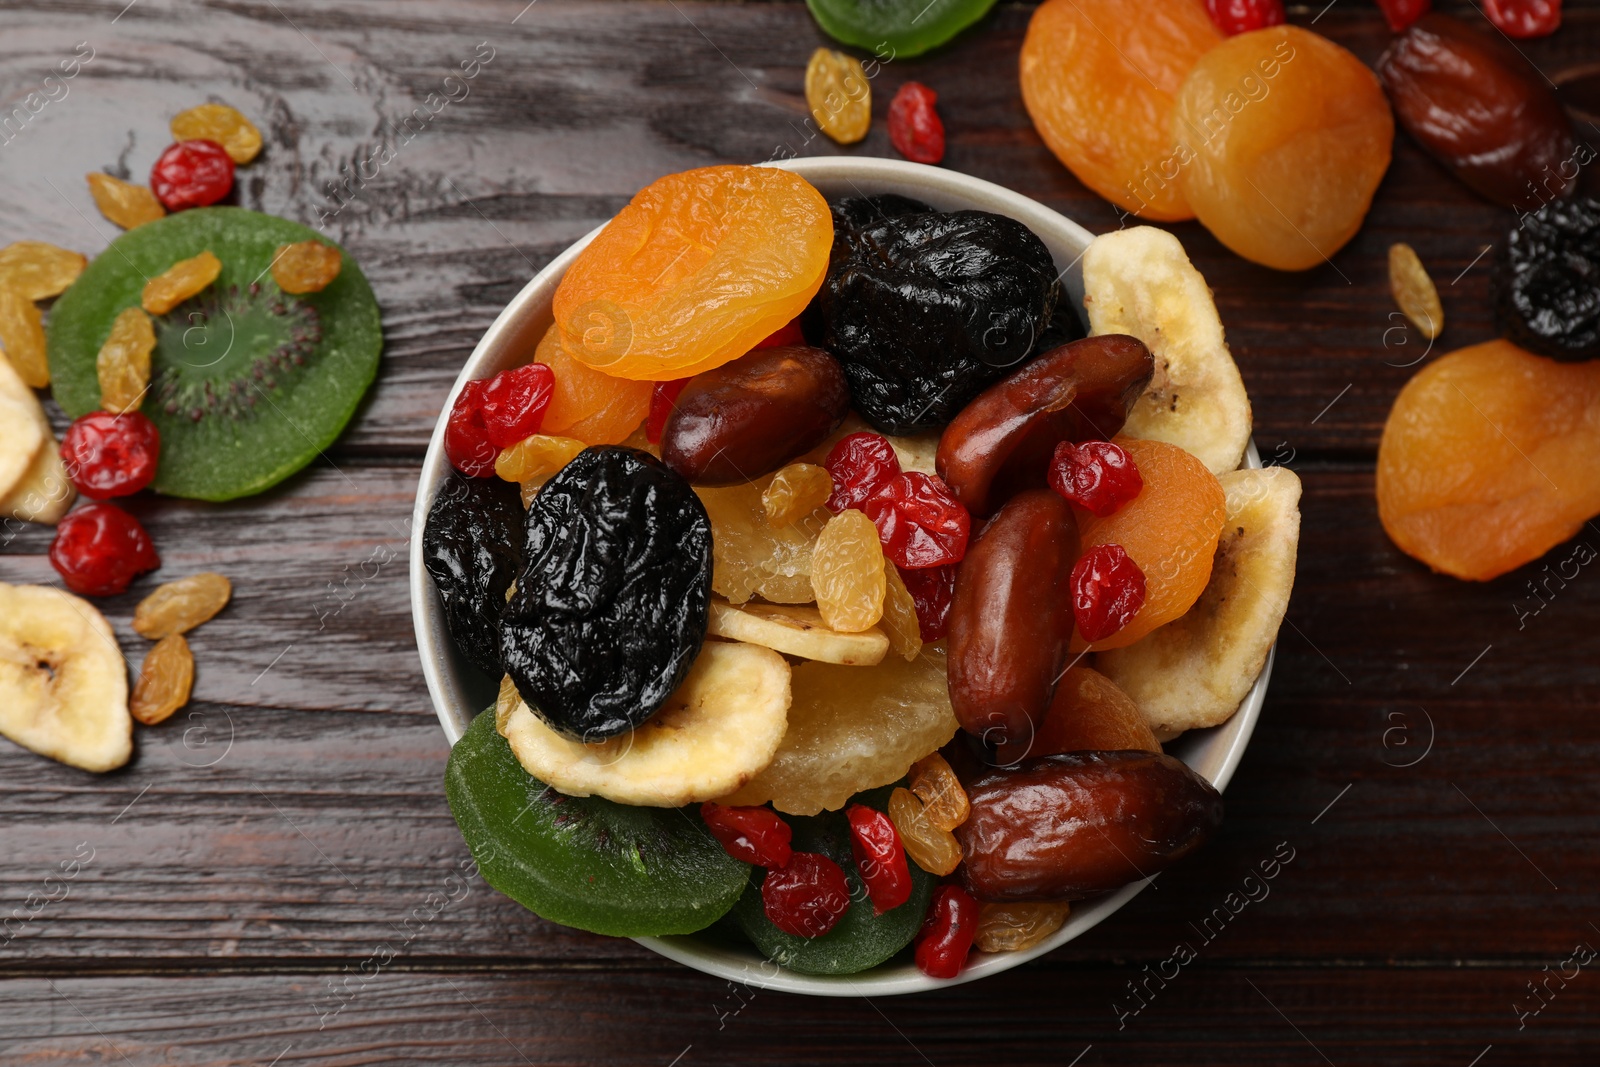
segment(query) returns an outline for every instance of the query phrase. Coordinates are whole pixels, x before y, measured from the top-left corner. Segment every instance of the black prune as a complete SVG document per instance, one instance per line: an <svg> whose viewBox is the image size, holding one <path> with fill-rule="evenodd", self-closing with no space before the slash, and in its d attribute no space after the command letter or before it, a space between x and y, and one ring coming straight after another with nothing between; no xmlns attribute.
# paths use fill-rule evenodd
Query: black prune
<svg viewBox="0 0 1600 1067"><path fill-rule="evenodd" d="M1580 198L1565 202L1551 202L1537 212L1521 216L1495 266L1495 305L1497 325L1511 340L1531 351L1560 360L1579 361L1600 357L1600 199Z"/></svg>
<svg viewBox="0 0 1600 1067"><path fill-rule="evenodd" d="M708 621L712 571L712 534L705 508L685 480L647 452L610 445L585 449L542 488L526 515L525 565L502 619L502 660L525 703L555 731L588 743L627 732L647 720L685 679L705 638Z"/></svg>
<svg viewBox="0 0 1600 1067"><path fill-rule="evenodd" d="M1007 217L980 211L936 212L900 196L844 201L834 207L835 239L827 279L807 313L807 336L841 360L856 409L877 428L894 435L941 427L980 391L1035 353L1062 297L1056 269L1045 244L1023 224Z"/></svg>
<svg viewBox="0 0 1600 1067"><path fill-rule="evenodd" d="M494 678L502 676L500 621L509 588L523 566L524 511L517 485L496 478L472 479L453 471L432 504L424 531L424 562L443 603L447 628L467 660Z"/></svg>

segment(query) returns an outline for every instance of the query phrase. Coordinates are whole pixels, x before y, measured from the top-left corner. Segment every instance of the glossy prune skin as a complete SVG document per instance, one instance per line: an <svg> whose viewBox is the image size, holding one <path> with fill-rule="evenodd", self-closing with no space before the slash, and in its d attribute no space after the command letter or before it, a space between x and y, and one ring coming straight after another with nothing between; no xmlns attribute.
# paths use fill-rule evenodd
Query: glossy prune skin
<svg viewBox="0 0 1600 1067"><path fill-rule="evenodd" d="M661 435L661 458L667 465L695 485L741 485L772 471L817 446L841 423L851 404L848 385L838 362L824 350L805 345L757 350L690 380L678 397Z"/></svg>
<svg viewBox="0 0 1600 1067"><path fill-rule="evenodd" d="M937 212L900 196L844 201L834 207L835 238L827 279L806 314L806 336L838 357L848 379L855 408L873 425L888 434L909 434L941 427L978 392L1035 353L1062 296L1056 268L1045 244L1023 224L1004 216L979 211Z"/></svg>
<svg viewBox="0 0 1600 1067"><path fill-rule="evenodd" d="M982 392L953 419L940 438L935 468L960 502L976 515L987 515L1020 489L1044 485L1055 447L1063 441L1108 440L1121 430L1130 409L1146 389L1154 370L1153 356L1144 344L1131 336L1110 334L1087 338L1052 349Z"/></svg>
<svg viewBox="0 0 1600 1067"><path fill-rule="evenodd" d="M1049 706L1054 685L1067 656L1074 623L1069 581L1079 550L1078 528L1070 505L1050 489L1023 492L1007 503L972 542L959 568L949 618L947 674L951 704L961 727L1001 752L1025 752Z"/></svg>
<svg viewBox="0 0 1600 1067"><path fill-rule="evenodd" d="M1527 350L1563 361L1580 361L1600 358L1600 199L1581 198L1548 205L1519 219L1496 263L1494 284L1496 323L1506 336Z"/></svg>
<svg viewBox="0 0 1600 1067"><path fill-rule="evenodd" d="M1105 892L1158 873L1202 846L1223 820L1222 797L1211 784L1173 756L1139 751L1069 753L1029 760L1013 768L987 768L963 782L972 808L968 819L955 831L965 859L958 876L974 895L987 902L1073 900Z"/></svg>
<svg viewBox="0 0 1600 1067"><path fill-rule="evenodd" d="M1570 120L1552 88L1526 60L1500 42L1447 15L1432 12L1419 19L1386 50L1377 63L1378 74L1401 125L1419 145L1469 187L1491 201L1526 212L1551 199L1566 196L1575 185L1577 170L1571 165L1575 142Z"/></svg>
<svg viewBox="0 0 1600 1067"><path fill-rule="evenodd" d="M424 532L424 563L443 604L447 628L467 661L494 678L502 676L500 621L509 588L523 567L524 512L517 485L494 478L468 478L452 470L430 509Z"/></svg>
<svg viewBox="0 0 1600 1067"><path fill-rule="evenodd" d="M553 729L576 740L591 742L622 734L648 720L688 675L706 635L712 576L712 537L708 513L686 481L649 453L618 446L586 448L541 489L527 512L525 547L526 564L502 619L502 658L524 702Z"/></svg>

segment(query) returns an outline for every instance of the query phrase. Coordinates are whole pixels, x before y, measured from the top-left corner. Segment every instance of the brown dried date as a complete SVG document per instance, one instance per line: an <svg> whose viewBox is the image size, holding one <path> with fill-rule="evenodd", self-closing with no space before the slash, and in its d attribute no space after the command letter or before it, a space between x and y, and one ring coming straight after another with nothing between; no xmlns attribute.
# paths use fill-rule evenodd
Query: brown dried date
<svg viewBox="0 0 1600 1067"><path fill-rule="evenodd" d="M936 469L960 501L975 515L986 515L1019 490L1043 485L1053 450L1059 442L1110 438L1120 431L1131 407L1143 391L1153 374L1153 358L1146 345L1131 336L1110 334L1078 340L1049 351L984 391L961 411L942 433L936 457Z"/></svg>
<svg viewBox="0 0 1600 1067"><path fill-rule="evenodd" d="M949 621L947 673L951 704L963 728L999 750L1002 763L1010 752L1025 753L1049 705L1055 680L1064 663L1073 629L1069 578L1079 550L1078 528L1070 506L1052 490L1025 491L1008 502L975 539L959 567Z"/></svg>
<svg viewBox="0 0 1600 1067"><path fill-rule="evenodd" d="M1056 755L1030 760L1012 769L987 769L965 783L971 806L969 818L955 831L965 859L960 876L973 895L986 901L1073 900L1114 889L1163 870L1201 846L1222 823L1223 799L1211 784L1176 758L1162 754L1123 751Z"/></svg>
<svg viewBox="0 0 1600 1067"><path fill-rule="evenodd" d="M663 430L660 453L665 464L695 485L743 484L774 470L821 443L841 422L851 403L847 382L839 363L823 349L805 346L760 349L692 379L680 394Z"/></svg>
<svg viewBox="0 0 1600 1067"><path fill-rule="evenodd" d="M1535 210L1545 201L1566 196L1575 185L1576 169L1571 160L1576 146L1571 124L1556 94L1530 64L1510 48L1447 15L1432 12L1418 20L1392 43L1377 62L1377 71L1402 127L1428 152L1475 192L1505 206Z"/></svg>

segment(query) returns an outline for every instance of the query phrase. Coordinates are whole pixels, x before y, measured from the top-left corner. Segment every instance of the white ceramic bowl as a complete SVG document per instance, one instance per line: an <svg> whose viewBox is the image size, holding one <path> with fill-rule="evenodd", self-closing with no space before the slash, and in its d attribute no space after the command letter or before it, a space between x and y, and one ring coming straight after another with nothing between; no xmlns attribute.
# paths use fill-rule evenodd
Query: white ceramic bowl
<svg viewBox="0 0 1600 1067"><path fill-rule="evenodd" d="M534 277L498 316L466 363L442 411L425 460L413 516L410 569L414 621L425 677L439 720L452 744L462 735L474 714L494 702L496 688L460 658L446 628L439 598L422 562L422 532L434 496L450 470L443 446L446 416L465 381L486 378L527 361L552 320L551 303L560 278L598 229L573 244ZM1046 244L1064 274L1075 307L1082 307L1083 284L1078 262L1092 235L1074 222L1028 198L997 185L945 169L878 158L822 157L789 160L770 164L802 175L831 201L870 193L900 193L944 210L979 209L1007 215L1029 226ZM730 948L693 936L642 938L638 942L669 958L708 974L759 987L824 996L891 995L940 988L1007 970L1064 945L1111 915L1148 884L1142 881L1076 907L1066 925L1030 951L991 955L976 952L958 979L944 981L927 978L910 963L893 963L848 977L810 976L780 969L749 948ZM1236 715L1221 727L1188 733L1166 749L1223 790L1241 759L1260 712L1272 666L1271 657ZM1245 463L1256 468L1261 462L1252 443ZM1190 862L1206 862L1203 851Z"/></svg>

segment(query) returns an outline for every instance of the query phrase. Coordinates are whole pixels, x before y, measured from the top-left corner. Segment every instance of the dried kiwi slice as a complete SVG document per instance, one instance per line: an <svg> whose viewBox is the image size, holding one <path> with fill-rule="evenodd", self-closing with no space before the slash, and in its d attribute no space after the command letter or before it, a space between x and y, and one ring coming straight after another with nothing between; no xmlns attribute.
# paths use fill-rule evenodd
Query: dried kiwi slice
<svg viewBox="0 0 1600 1067"><path fill-rule="evenodd" d="M379 312L372 291L353 259L345 253L339 276L321 292L291 297L278 290L269 270L275 249L284 244L325 238L297 223L240 208L218 207L185 211L141 226L118 237L56 302L49 318L48 347L56 400L74 418L100 407L96 357L119 311L139 304L144 283L179 261L209 250L222 261L222 273L210 288L155 320L157 346L152 358L152 384L141 409L160 429L163 449L153 488L170 495L220 502L260 492L301 469L338 437L376 375L382 342Z"/></svg>
<svg viewBox="0 0 1600 1067"><path fill-rule="evenodd" d="M916 55L942 44L979 19L993 6L995 0L807 0L811 13L823 30L841 42L870 50L881 59L888 60Z"/></svg>

